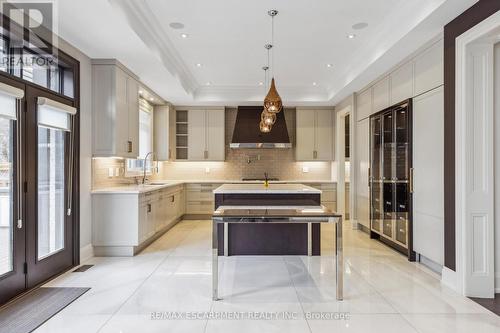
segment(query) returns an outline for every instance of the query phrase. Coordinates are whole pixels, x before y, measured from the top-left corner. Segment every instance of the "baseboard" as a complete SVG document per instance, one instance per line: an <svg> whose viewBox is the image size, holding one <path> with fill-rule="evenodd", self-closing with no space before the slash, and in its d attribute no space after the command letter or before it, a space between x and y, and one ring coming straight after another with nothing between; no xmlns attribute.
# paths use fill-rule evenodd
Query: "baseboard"
<svg viewBox="0 0 500 333"><path fill-rule="evenodd" d="M368 234L370 233L370 229L364 225L360 223L357 223L358 227L358 230L360 230Z"/></svg>
<svg viewBox="0 0 500 333"><path fill-rule="evenodd" d="M81 264L88 260L94 256L94 249L91 243L87 245L80 248L80 262Z"/></svg>
<svg viewBox="0 0 500 333"><path fill-rule="evenodd" d="M418 261L432 271L437 274L440 275L442 274L443 267L444 266L436 262L431 259L420 254L417 254Z"/></svg>
<svg viewBox="0 0 500 333"><path fill-rule="evenodd" d="M456 272L444 266L443 266L441 274L441 283L446 286L457 292L458 292L457 276Z"/></svg>

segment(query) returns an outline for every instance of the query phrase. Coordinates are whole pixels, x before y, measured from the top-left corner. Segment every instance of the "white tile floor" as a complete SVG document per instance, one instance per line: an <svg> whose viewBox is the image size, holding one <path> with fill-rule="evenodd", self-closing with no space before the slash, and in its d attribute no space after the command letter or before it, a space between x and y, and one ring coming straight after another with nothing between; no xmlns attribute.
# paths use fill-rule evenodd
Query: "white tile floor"
<svg viewBox="0 0 500 333"><path fill-rule="evenodd" d="M214 303L211 298L211 225L209 221L182 221L138 256L131 258L94 258L85 264L96 265L85 273L68 273L47 284L51 286L68 286L91 287L91 290L47 322L36 331L53 333L78 332L239 332L398 332L454 332L500 332L500 318L468 299L460 296L440 284L437 276L420 265L408 262L406 258L360 232L351 230L347 221L345 227L345 300L339 303L335 298L335 278L331 244L333 233L330 226L323 226L322 257L277 256L267 257L230 257L220 259L220 295L223 299ZM193 320L151 319L151 313L165 314L171 312L187 312L192 316L197 312L215 315L242 313L248 315L252 311L254 316L282 316L277 319L199 319ZM347 319L324 319L310 316L331 316L335 313L348 315Z"/></svg>

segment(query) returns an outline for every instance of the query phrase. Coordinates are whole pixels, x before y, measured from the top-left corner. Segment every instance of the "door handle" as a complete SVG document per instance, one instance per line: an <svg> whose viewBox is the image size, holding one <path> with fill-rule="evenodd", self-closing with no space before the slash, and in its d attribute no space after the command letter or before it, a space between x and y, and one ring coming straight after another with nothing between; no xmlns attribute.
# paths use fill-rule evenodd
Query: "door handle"
<svg viewBox="0 0 500 333"><path fill-rule="evenodd" d="M23 225L23 223L21 219L20 218L17 222L17 227L18 229L22 229Z"/></svg>
<svg viewBox="0 0 500 333"><path fill-rule="evenodd" d="M409 191L411 193L415 192L414 191L414 168L410 168Z"/></svg>

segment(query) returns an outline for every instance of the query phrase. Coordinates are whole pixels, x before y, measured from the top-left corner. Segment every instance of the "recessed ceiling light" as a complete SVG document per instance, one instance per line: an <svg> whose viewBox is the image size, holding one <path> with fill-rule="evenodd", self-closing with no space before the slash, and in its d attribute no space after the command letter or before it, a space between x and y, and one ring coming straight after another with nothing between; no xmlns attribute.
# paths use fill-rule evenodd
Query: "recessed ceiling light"
<svg viewBox="0 0 500 333"><path fill-rule="evenodd" d="M184 28L184 24L183 24L179 22L172 22L168 25L173 29L182 29Z"/></svg>
<svg viewBox="0 0 500 333"><path fill-rule="evenodd" d="M347 38L352 39L353 39L357 36L354 34L349 34L347 37Z"/></svg>
<svg viewBox="0 0 500 333"><path fill-rule="evenodd" d="M263 82L259 82L258 85L261 86L263 85Z"/></svg>
<svg viewBox="0 0 500 333"><path fill-rule="evenodd" d="M148 98L151 100L149 101L154 101L154 98L152 97Z"/></svg>
<svg viewBox="0 0 500 333"><path fill-rule="evenodd" d="M315 82L312 83L313 86L317 86L317 83Z"/></svg>
<svg viewBox="0 0 500 333"><path fill-rule="evenodd" d="M143 91L141 90L139 90L139 94L143 94Z"/></svg>
<svg viewBox="0 0 500 333"><path fill-rule="evenodd" d="M355 24L351 27L355 30L360 30L365 28L369 26L368 25L366 22L360 22Z"/></svg>
<svg viewBox="0 0 500 333"><path fill-rule="evenodd" d="M207 82L206 83L207 86L211 85L211 82L209 81Z"/></svg>
<svg viewBox="0 0 500 333"><path fill-rule="evenodd" d="M201 63L197 63L196 66L197 67L202 67L202 64Z"/></svg>
<svg viewBox="0 0 500 333"><path fill-rule="evenodd" d="M332 68L333 66L333 64L329 63L325 65L329 68Z"/></svg>
<svg viewBox="0 0 500 333"><path fill-rule="evenodd" d="M186 37L187 39L189 35L185 33L181 33L180 36L185 39Z"/></svg>

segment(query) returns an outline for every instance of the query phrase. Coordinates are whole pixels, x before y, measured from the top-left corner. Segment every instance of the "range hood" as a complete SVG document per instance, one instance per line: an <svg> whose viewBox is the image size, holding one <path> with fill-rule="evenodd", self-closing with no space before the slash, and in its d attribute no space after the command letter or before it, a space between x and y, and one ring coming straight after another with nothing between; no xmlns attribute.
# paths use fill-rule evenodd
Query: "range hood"
<svg viewBox="0 0 500 333"><path fill-rule="evenodd" d="M267 133L260 132L259 126L261 114L263 107L261 106L240 106L238 108L236 120L234 128L232 140L230 144L230 148L292 148L289 137L284 114L284 111L279 112L275 123L272 128L271 132Z"/></svg>

